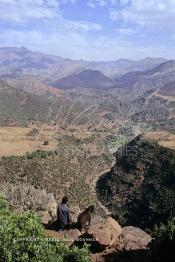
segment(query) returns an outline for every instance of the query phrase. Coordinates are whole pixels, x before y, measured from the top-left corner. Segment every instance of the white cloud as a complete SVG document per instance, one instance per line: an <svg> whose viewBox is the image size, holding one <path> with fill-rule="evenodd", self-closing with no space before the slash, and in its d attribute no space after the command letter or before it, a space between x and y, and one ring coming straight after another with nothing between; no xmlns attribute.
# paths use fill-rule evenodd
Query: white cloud
<svg viewBox="0 0 175 262"><path fill-rule="evenodd" d="M174 50L169 50L169 53L167 53L167 47L160 46L156 47L152 47L151 45L139 45L135 42L128 42L127 39L125 40L116 35L116 36L112 38L102 35L91 41L91 45L89 39L76 32L67 31L67 32L60 28L57 32L53 31L48 33L48 34L36 31L23 31L11 30L4 32L0 32L0 39L1 45L6 46L13 46L14 40L17 46L21 46L22 45L27 47L30 49L46 53L54 54L69 58L78 59L82 58L88 60L97 60L101 61L108 60L115 60L121 58L139 59L149 55L150 56L162 56L162 54L165 54L171 58L174 57Z"/></svg>
<svg viewBox="0 0 175 262"><path fill-rule="evenodd" d="M113 6L119 4L125 4L129 2L129 0L87 0L87 5L92 8L94 8L99 6L103 7L104 6L111 5Z"/></svg>
<svg viewBox="0 0 175 262"><path fill-rule="evenodd" d="M126 36L130 36L137 33L138 32L137 28L120 28L116 30L116 33L118 33L124 37Z"/></svg>
<svg viewBox="0 0 175 262"><path fill-rule="evenodd" d="M58 16L57 8L59 3L59 1L52 0L47 2L42 0L24 0L26 1L20 0L15 1L13 0L1 0L0 3L0 20L2 20L14 22L19 22L29 20L33 18L36 19L50 19Z"/></svg>
<svg viewBox="0 0 175 262"><path fill-rule="evenodd" d="M88 6L92 8L94 8L98 6L106 6L108 2L108 0L88 0L87 3Z"/></svg>
<svg viewBox="0 0 175 262"><path fill-rule="evenodd" d="M111 23L114 28L105 29L108 25L108 21L104 20L105 23L104 30L100 24L82 19L76 21L64 18L62 11L63 3L71 3L70 7L80 0L0 0L0 22L3 21L8 27L0 30L0 41L1 45L22 45L39 51L75 58L82 58L90 60L112 60L123 57L134 58L141 58L145 56L163 56L168 53L173 56L173 48L167 51L166 38L164 44L156 42L156 38L162 36L162 32L166 32L169 30L175 31L173 26L175 22L175 0L117 0L87 0L84 5L88 4L95 9L100 6L105 8L110 14L110 18L115 22ZM152 33L154 29L159 30L161 34L153 35ZM174 37L175 32L171 32ZM94 34L90 32L99 32ZM84 12L81 13L83 18ZM150 44L154 41L153 46Z"/></svg>
<svg viewBox="0 0 175 262"><path fill-rule="evenodd" d="M86 31L101 31L102 29L101 25L97 23L90 22L84 21L80 21L76 22L78 21L62 20L63 23L65 27L76 30L80 29Z"/></svg>
<svg viewBox="0 0 175 262"><path fill-rule="evenodd" d="M122 17L121 12L119 12L119 11L114 9L110 9L109 14L109 18L112 20L120 20Z"/></svg>
<svg viewBox="0 0 175 262"><path fill-rule="evenodd" d="M147 1L139 0L132 0L129 2L126 0L120 0L122 4L122 8L110 9L109 13L109 17L113 20L120 20L124 22L129 24L130 23L137 24L141 26L151 26L152 28L157 27L167 27L167 25L172 27L172 26L175 21L175 1L173 0L145 0Z"/></svg>
<svg viewBox="0 0 175 262"><path fill-rule="evenodd" d="M75 21L63 19L62 14L60 10L60 5L69 1L73 4L77 0L24 0L0 0L0 20L8 22L15 23L20 25L28 21L34 20L36 22L43 22L42 19L46 19L47 23L50 23L50 27L59 27L68 28L73 30L94 31L101 31L101 25L97 23L84 21Z"/></svg>

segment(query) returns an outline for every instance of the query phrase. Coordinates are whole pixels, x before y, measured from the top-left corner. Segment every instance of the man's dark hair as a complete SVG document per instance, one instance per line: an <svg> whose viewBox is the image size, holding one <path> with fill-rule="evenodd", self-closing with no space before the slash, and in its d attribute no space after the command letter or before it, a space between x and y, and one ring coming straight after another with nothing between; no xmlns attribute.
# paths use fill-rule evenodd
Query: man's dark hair
<svg viewBox="0 0 175 262"><path fill-rule="evenodd" d="M66 196L65 195L62 199L62 203L65 204L68 202L68 197Z"/></svg>

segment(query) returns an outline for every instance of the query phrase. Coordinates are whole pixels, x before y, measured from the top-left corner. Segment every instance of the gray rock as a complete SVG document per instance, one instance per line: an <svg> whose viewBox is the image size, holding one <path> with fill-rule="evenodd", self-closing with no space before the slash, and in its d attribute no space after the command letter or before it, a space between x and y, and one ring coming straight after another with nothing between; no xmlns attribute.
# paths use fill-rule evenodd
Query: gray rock
<svg viewBox="0 0 175 262"><path fill-rule="evenodd" d="M127 226L127 227L122 228L122 232L120 236L119 240L116 246L117 250L123 251L138 250L142 249L147 249L148 244L150 243L152 239L150 235L149 235L145 232L139 228L131 226Z"/></svg>

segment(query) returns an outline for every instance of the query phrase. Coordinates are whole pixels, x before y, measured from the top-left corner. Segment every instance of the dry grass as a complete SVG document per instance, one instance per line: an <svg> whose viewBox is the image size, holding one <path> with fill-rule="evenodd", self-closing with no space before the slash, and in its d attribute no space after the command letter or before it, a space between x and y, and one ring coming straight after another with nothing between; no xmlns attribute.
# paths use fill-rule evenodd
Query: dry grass
<svg viewBox="0 0 175 262"><path fill-rule="evenodd" d="M38 133L35 135L27 135L32 132L32 128L9 127L0 127L0 157L5 156L9 156L14 155L19 156L23 155L27 152L32 152L38 150L54 150L57 146L57 139L56 141L57 136L56 131L52 131L48 130L38 129ZM43 145L44 141L48 141L50 143L47 145Z"/></svg>
<svg viewBox="0 0 175 262"><path fill-rule="evenodd" d="M144 134L144 138L147 139L149 139L157 141L159 144L160 145L164 147L171 148L169 149L174 149L175 151L175 134L170 132L165 131L161 131L159 132L149 132Z"/></svg>

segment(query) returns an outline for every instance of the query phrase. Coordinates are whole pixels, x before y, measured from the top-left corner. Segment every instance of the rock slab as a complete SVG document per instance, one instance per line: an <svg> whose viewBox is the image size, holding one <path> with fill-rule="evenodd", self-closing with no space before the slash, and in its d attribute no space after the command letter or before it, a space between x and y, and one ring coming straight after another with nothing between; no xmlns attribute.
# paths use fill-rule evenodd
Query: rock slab
<svg viewBox="0 0 175 262"><path fill-rule="evenodd" d="M119 240L117 244L116 249L122 251L130 251L147 249L148 244L150 243L152 239L150 235L149 235L145 232L139 228L131 226L127 226L122 228L122 232L119 238Z"/></svg>
<svg viewBox="0 0 175 262"><path fill-rule="evenodd" d="M113 218L110 217L98 224L93 225L95 226L90 226L88 233L93 236L95 240L99 242L100 245L105 246L109 246L113 244L119 237L122 232L122 229L118 222L113 219Z"/></svg>

